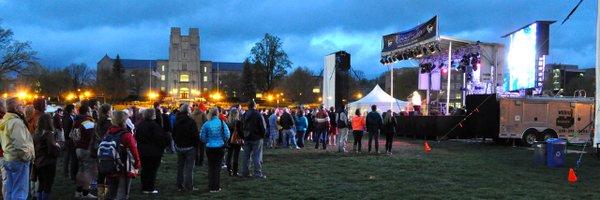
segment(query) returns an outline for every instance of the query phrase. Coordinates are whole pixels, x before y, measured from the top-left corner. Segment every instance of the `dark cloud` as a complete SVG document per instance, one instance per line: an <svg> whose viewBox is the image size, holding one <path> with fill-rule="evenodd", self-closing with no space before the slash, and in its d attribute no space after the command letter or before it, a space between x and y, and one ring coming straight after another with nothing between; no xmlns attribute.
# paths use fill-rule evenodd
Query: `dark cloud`
<svg viewBox="0 0 600 200"><path fill-rule="evenodd" d="M189 1L184 0L162 1L84 1L76 0L54 1L16 1L0 0L0 17L3 21L2 26L14 29L16 39L30 41L44 64L52 66L65 66L69 64L82 62L92 66L105 54L112 56L119 54L124 58L163 59L168 58L168 40L170 27L182 27L184 34L189 27L200 27L201 51L201 60L241 62L247 57L251 47L262 38L265 33L271 33L283 39L284 49L296 66L307 66L317 74L322 69L324 55L340 50L351 52L353 67L365 71L370 78L388 70L378 63L382 35L409 29L435 15L439 16L441 34L471 40L506 43L500 36L535 20L551 20L562 21L575 5L577 1L545 0L520 1L492 0L487 1L465 0L461 1L439 0L405 1L343 1L325 0L303 1L244 1L240 0L226 1ZM596 1L585 1L565 25L552 24L550 62L572 63L585 67L594 66ZM402 66L416 63L402 63Z"/></svg>

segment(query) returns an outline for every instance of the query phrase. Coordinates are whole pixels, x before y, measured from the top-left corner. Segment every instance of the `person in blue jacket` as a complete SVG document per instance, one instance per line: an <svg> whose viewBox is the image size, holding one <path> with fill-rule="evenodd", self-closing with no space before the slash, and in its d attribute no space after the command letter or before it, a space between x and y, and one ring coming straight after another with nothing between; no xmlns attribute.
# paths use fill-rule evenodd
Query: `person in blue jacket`
<svg viewBox="0 0 600 200"><path fill-rule="evenodd" d="M296 125L296 135L298 146L298 147L303 148L304 148L304 136L308 127L308 120L304 114L304 110L300 109L295 119Z"/></svg>
<svg viewBox="0 0 600 200"><path fill-rule="evenodd" d="M209 110L209 120L202 127L200 133L200 139L206 143L206 152L208 160L208 168L209 190L211 192L217 192L221 191L220 184L220 177L221 165L224 156L225 142L229 140L230 134L229 128L225 122L219 119L218 114L218 108L215 107Z"/></svg>

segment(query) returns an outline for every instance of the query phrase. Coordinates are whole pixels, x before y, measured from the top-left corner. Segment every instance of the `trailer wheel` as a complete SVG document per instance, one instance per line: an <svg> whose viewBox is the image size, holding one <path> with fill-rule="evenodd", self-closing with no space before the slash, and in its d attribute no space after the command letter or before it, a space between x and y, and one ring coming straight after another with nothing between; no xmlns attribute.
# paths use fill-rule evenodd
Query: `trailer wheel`
<svg viewBox="0 0 600 200"><path fill-rule="evenodd" d="M542 136L542 140L545 141L551 138L558 138L557 134L552 130L545 130L544 132L543 130Z"/></svg>
<svg viewBox="0 0 600 200"><path fill-rule="evenodd" d="M529 130L524 133L521 141L523 145L530 146L534 144L536 142L537 138L537 131L535 131Z"/></svg>

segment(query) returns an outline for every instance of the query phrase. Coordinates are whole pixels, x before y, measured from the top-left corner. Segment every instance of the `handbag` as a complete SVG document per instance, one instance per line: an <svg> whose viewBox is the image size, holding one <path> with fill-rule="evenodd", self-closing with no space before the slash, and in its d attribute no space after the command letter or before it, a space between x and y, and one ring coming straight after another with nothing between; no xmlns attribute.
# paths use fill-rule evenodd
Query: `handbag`
<svg viewBox="0 0 600 200"><path fill-rule="evenodd" d="M221 133L224 144L224 146L222 147L226 148L230 148L229 142L227 140L224 133L224 124L223 120L219 120L221 121Z"/></svg>
<svg viewBox="0 0 600 200"><path fill-rule="evenodd" d="M232 144L241 145L245 144L244 143L243 138L242 140L239 136L239 132L236 125L234 123L234 128L235 126L233 133L232 132L230 140Z"/></svg>

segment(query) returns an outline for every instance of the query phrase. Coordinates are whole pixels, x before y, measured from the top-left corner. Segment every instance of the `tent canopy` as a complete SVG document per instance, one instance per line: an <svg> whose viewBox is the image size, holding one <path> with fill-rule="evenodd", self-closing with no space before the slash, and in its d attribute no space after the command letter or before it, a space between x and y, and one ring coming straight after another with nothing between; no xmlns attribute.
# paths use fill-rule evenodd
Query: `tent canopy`
<svg viewBox="0 0 600 200"><path fill-rule="evenodd" d="M350 112L353 116L355 110L360 107L361 112L370 111L371 105L377 105L379 112L384 112L391 109L394 112L398 112L405 109L409 104L408 102L402 101L394 98L383 90L381 88L379 85L376 85L371 92L370 92L362 98L354 102L351 102L348 106Z"/></svg>

